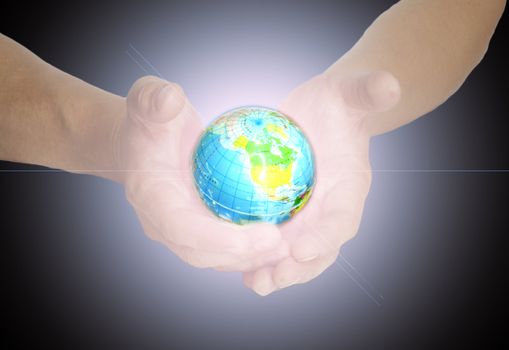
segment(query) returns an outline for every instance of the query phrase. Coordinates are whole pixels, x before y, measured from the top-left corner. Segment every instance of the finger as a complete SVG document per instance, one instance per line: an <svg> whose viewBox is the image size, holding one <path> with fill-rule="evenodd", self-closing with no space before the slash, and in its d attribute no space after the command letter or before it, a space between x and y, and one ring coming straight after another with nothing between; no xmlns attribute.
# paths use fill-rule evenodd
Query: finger
<svg viewBox="0 0 509 350"><path fill-rule="evenodd" d="M291 257L288 257L277 265L273 270L273 281L277 288L285 288L290 286L296 283L300 280L300 275L297 270L298 263Z"/></svg>
<svg viewBox="0 0 509 350"><path fill-rule="evenodd" d="M292 252L291 254L294 259L299 262L305 262L313 260L317 258L321 255L325 254L329 251L333 251L333 248L329 247L329 244L320 241L320 238L316 236L323 234L319 232L315 232L310 229L311 232L308 231L298 238L294 244L292 248Z"/></svg>
<svg viewBox="0 0 509 350"><path fill-rule="evenodd" d="M336 184L322 200L317 204L319 208L314 210L312 214L304 219L300 229L301 234L292 245L291 255L297 261L302 262L311 261L320 257L336 254L344 243L354 237L359 227L363 211L365 199L369 190L371 178L370 173L352 174Z"/></svg>
<svg viewBox="0 0 509 350"><path fill-rule="evenodd" d="M164 239L180 246L185 246L199 250L215 252L227 252L248 258L273 249L281 242L281 234L276 225L265 223L259 223L241 226L226 222L192 206L197 202L192 200L192 194L177 183L163 182L148 184L146 179L142 188L132 189L134 192L130 197L135 207L145 218L153 223Z"/></svg>
<svg viewBox="0 0 509 350"><path fill-rule="evenodd" d="M151 123L167 123L176 117L183 109L187 101L182 89L178 84L170 82L151 76L147 76L139 79L135 82L128 93L127 102L128 110L130 115L136 118L140 121Z"/></svg>
<svg viewBox="0 0 509 350"><path fill-rule="evenodd" d="M334 261L336 256L332 255L311 261L299 263L290 257L283 261L274 268L272 279L278 289L286 288L292 285L306 283L315 278L325 271Z"/></svg>
<svg viewBox="0 0 509 350"><path fill-rule="evenodd" d="M271 293L275 291L277 288L272 278L273 267L265 267L256 271L246 274L243 279L246 286L251 289L258 294L262 296L266 296Z"/></svg>
<svg viewBox="0 0 509 350"><path fill-rule="evenodd" d="M165 238L172 242L181 246L185 246L199 250L214 252L228 252L245 258L249 258L258 255L263 252L274 249L281 240L281 236L279 231L275 225L261 223L245 226L238 226L221 220L211 216L199 214L191 210L185 209L178 209L171 213L167 213L166 218L162 218L162 232Z"/></svg>
<svg viewBox="0 0 509 350"><path fill-rule="evenodd" d="M252 289L253 279L255 271L251 272L247 272L242 274L242 279L244 286L250 289Z"/></svg>
<svg viewBox="0 0 509 350"><path fill-rule="evenodd" d="M331 81L339 90L346 105L352 109L370 112L381 112L389 109L396 105L400 98L401 92L400 86L398 81L391 73L384 71L375 71L367 73L361 73L349 76L345 76L337 78L333 77Z"/></svg>
<svg viewBox="0 0 509 350"><path fill-rule="evenodd" d="M217 253L204 251L200 251L189 247L181 246L176 245L171 242L167 241L162 241L162 243L172 250L178 257L186 263L194 267L199 268L214 268L226 265L235 264L239 262L239 257L235 255L227 253Z"/></svg>
<svg viewBox="0 0 509 350"><path fill-rule="evenodd" d="M155 160L150 163L152 168L166 167L169 162L178 162L178 168L191 170L191 154L205 125L181 88L178 84L170 82L151 76L141 78L134 83L127 98L129 120L146 135L148 140L154 141L155 150L146 161Z"/></svg>
<svg viewBox="0 0 509 350"><path fill-rule="evenodd" d="M162 239L159 233L152 223L140 216L140 221L146 234L149 238L162 244L169 248L172 251L182 260L192 266L199 268L215 268L227 265L233 265L238 264L242 261L238 256L226 253L219 253L200 251L191 248L180 246L166 240Z"/></svg>
<svg viewBox="0 0 509 350"><path fill-rule="evenodd" d="M290 255L290 251L288 243L282 241L277 248L273 250L255 257L251 259L245 259L236 263L232 264L225 264L225 265L216 267L215 270L223 272L244 272L253 271L262 268L262 267L275 265L282 260Z"/></svg>
<svg viewBox="0 0 509 350"><path fill-rule="evenodd" d="M321 222L313 225L306 225L303 229L303 233L292 246L291 253L292 258L299 262L307 262L319 259L325 256L336 254L344 243L353 238L357 231L360 220L357 215L353 215L349 213L340 213L332 218L326 219L321 219Z"/></svg>

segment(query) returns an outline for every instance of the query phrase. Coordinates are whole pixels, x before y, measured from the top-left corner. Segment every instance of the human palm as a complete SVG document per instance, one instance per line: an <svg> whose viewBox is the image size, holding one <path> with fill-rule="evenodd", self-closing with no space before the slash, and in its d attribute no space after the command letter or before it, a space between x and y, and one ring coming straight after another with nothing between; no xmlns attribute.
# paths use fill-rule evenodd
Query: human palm
<svg viewBox="0 0 509 350"><path fill-rule="evenodd" d="M296 283L304 283L316 277L334 262L343 243L354 237L358 229L365 201L371 183L371 173L368 154L370 136L366 126L367 119L373 117L375 113L389 109L397 103L400 94L398 82L389 74L381 71L353 76L334 77L328 74L320 74L294 90L278 108L297 122L307 135L314 151L316 171L316 183L311 197L304 209L291 220L279 226L284 240L282 244L288 246L289 254L276 263L263 266L237 265L230 268L244 270L244 283L261 295L266 295L278 289L284 288Z"/></svg>
<svg viewBox="0 0 509 350"><path fill-rule="evenodd" d="M152 77L142 78L133 85L127 99L127 112L117 134L115 145L119 169L122 173L127 197L135 209L147 235L167 246L186 262L197 267L211 267L224 271L244 271L244 283L262 296L295 283L304 283L317 276L334 262L343 243L354 236L357 230L371 179L368 156L369 134L364 125L369 114L389 108L399 99L399 87L394 78L386 73L379 72L360 76L335 78L325 74L319 75L294 90L282 104L280 110L295 120L307 135L314 150L316 163L316 184L309 202L299 214L279 227L269 224L235 225L218 219L208 212L193 187L191 169L192 152L203 127L198 115L177 85Z"/></svg>
<svg viewBox="0 0 509 350"><path fill-rule="evenodd" d="M126 101L126 116L121 123L114 141L117 161L128 200L134 207L146 234L151 238L164 244L186 262L197 267L213 267L236 264L248 261L275 247L281 240L280 232L275 226L267 224L243 227L222 221L211 215L199 200L192 181L191 167L192 151L203 128L198 115L178 85L164 81L154 77L146 77L137 81L131 89Z"/></svg>

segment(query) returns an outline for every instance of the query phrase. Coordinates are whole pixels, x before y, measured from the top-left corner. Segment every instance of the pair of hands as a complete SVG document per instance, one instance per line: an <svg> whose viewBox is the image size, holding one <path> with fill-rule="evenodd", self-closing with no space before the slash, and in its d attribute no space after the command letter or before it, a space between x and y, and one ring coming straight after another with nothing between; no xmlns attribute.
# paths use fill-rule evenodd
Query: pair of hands
<svg viewBox="0 0 509 350"><path fill-rule="evenodd" d="M123 180L128 199L135 209L146 233L149 237L166 245L185 262L200 268L213 268L220 271L242 271L245 285L262 296L297 283L304 283L316 277L334 262L342 245L356 234L371 181L371 176L368 153L370 136L365 123L375 113L389 109L398 102L400 94L398 82L387 72L372 72L348 76L337 76L327 73L320 74L295 89L279 107L280 111L295 120L308 137L315 154L316 184L309 202L294 218L278 226L264 223L241 226L223 221L209 212L201 201L194 187L191 163L194 147L204 127L197 113L178 85L152 77L141 78L132 87L127 98L127 115L123 119L114 139L118 169L125 170Z"/></svg>

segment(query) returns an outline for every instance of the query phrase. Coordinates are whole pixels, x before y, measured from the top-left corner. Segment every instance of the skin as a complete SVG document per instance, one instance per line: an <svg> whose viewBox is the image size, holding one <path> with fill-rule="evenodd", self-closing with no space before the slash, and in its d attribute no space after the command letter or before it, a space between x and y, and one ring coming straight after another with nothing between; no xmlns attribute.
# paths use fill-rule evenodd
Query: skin
<svg viewBox="0 0 509 350"><path fill-rule="evenodd" d="M242 271L245 285L262 295L315 278L334 262L342 245L356 234L371 181L369 158L369 141L372 136L395 129L434 109L455 92L482 58L505 6L505 0L408 0L399 2L384 13L370 26L355 46L328 69L295 89L280 105L280 110L292 117L305 131L315 151L317 178L314 193L306 207L293 219L280 226L265 224L238 226L221 221L208 212L195 194L190 171L190 161L194 143L203 129L196 111L177 84L146 76L134 83L126 99L98 89L49 65L9 38L0 36L0 159L40 165L103 177L123 184L128 201L133 205L148 236L164 244L187 263L200 268L210 267L222 271Z"/></svg>
<svg viewBox="0 0 509 350"><path fill-rule="evenodd" d="M276 247L281 241L280 231L273 225L240 226L220 221L209 213L199 201L191 184L190 164L192 145L203 129L198 115L177 84L150 77L141 78L132 87L126 99L98 89L47 64L18 44L4 36L0 36L0 55L7 64L2 66L0 74L0 159L35 164L103 177L120 183L125 187L126 197L134 207L148 236L166 245L187 263L200 268L237 264Z"/></svg>
<svg viewBox="0 0 509 350"><path fill-rule="evenodd" d="M324 72L296 88L281 105L281 110L294 118L307 132L316 156L317 178L315 192L301 214L280 229L291 254L277 263L253 269L248 266L236 266L232 268L246 268L243 278L245 285L262 296L295 284L305 283L318 276L335 261L342 245L356 234L361 219L363 206L371 181L369 158L369 138L399 128L432 110L444 102L459 88L487 51L489 42L505 7L505 1L459 0L409 0L399 2L384 13L369 27L355 46Z"/></svg>

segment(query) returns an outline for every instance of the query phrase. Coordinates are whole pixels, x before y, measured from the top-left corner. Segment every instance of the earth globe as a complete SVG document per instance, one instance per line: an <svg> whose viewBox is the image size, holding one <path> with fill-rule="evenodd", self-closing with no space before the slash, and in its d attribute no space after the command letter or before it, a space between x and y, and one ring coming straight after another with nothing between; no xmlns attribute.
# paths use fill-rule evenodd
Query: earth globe
<svg viewBox="0 0 509 350"><path fill-rule="evenodd" d="M315 172L314 159L310 145L301 129L290 119L277 110L256 106L246 106L231 110L221 115L208 126L201 136L195 149L192 162L195 185L199 195L208 208L220 218L238 224L244 224L262 221L277 224L287 221L302 209L310 197L315 181Z"/></svg>

